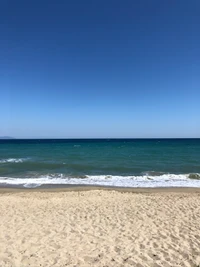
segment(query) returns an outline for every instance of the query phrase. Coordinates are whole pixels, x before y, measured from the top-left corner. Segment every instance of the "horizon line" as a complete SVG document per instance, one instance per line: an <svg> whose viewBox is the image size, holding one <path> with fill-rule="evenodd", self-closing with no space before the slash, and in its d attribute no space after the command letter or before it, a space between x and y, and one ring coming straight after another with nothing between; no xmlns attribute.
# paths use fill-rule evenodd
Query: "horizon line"
<svg viewBox="0 0 200 267"><path fill-rule="evenodd" d="M53 140L51 139L58 140L87 140L92 139L96 140L97 139L107 140L113 139L111 140L120 139L200 139L200 137L62 137L64 138L56 137L46 137L48 138L43 137L39 138L41 137L28 138L30 137L21 138L11 137L3 138L5 137L0 137L0 140Z"/></svg>

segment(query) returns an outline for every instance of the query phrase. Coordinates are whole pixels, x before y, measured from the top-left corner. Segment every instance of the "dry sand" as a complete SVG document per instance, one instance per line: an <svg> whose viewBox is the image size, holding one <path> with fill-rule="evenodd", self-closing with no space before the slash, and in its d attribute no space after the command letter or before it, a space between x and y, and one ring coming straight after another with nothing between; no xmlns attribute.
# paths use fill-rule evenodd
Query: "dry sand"
<svg viewBox="0 0 200 267"><path fill-rule="evenodd" d="M173 192L169 190L159 191L151 191L144 193L123 192L111 190L69 191L43 192L39 191L23 191L15 193L4 190L0 195L0 266L11 267L68 266L74 267L83 266L134 266L138 267L153 266L182 266L200 266L200 190L190 190L182 192Z"/></svg>

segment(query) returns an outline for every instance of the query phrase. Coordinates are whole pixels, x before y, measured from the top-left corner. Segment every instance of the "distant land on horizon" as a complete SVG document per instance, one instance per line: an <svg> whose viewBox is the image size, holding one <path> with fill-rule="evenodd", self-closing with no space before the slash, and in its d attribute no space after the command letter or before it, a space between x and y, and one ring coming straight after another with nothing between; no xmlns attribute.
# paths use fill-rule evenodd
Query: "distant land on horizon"
<svg viewBox="0 0 200 267"><path fill-rule="evenodd" d="M16 139L14 137L6 136L0 136L0 139Z"/></svg>

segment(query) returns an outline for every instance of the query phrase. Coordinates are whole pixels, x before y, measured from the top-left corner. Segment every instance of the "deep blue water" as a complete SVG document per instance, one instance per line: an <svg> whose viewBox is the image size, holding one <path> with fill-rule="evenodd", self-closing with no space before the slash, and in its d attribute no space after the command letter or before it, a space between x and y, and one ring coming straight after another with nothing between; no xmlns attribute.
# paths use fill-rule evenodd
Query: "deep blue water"
<svg viewBox="0 0 200 267"><path fill-rule="evenodd" d="M55 178L63 179L68 178L72 179L74 178L82 180L84 178L102 176L108 177L151 176L158 177L165 174L181 175L190 174L192 178L199 179L198 173L200 173L200 139L48 139L22 140L13 139L9 140L0 140L0 179L17 178L25 179L48 178L49 183Z"/></svg>

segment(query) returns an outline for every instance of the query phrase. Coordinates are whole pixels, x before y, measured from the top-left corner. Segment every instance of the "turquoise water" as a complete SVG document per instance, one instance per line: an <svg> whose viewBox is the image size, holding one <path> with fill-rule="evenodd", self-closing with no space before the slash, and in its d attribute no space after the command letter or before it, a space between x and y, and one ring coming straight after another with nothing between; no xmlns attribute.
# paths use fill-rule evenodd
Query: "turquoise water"
<svg viewBox="0 0 200 267"><path fill-rule="evenodd" d="M33 187L43 184L94 184L105 185L128 186L134 187L139 186L199 186L200 176L200 139L115 139L53 140L17 140L0 140L0 184L6 184L21 185Z"/></svg>

